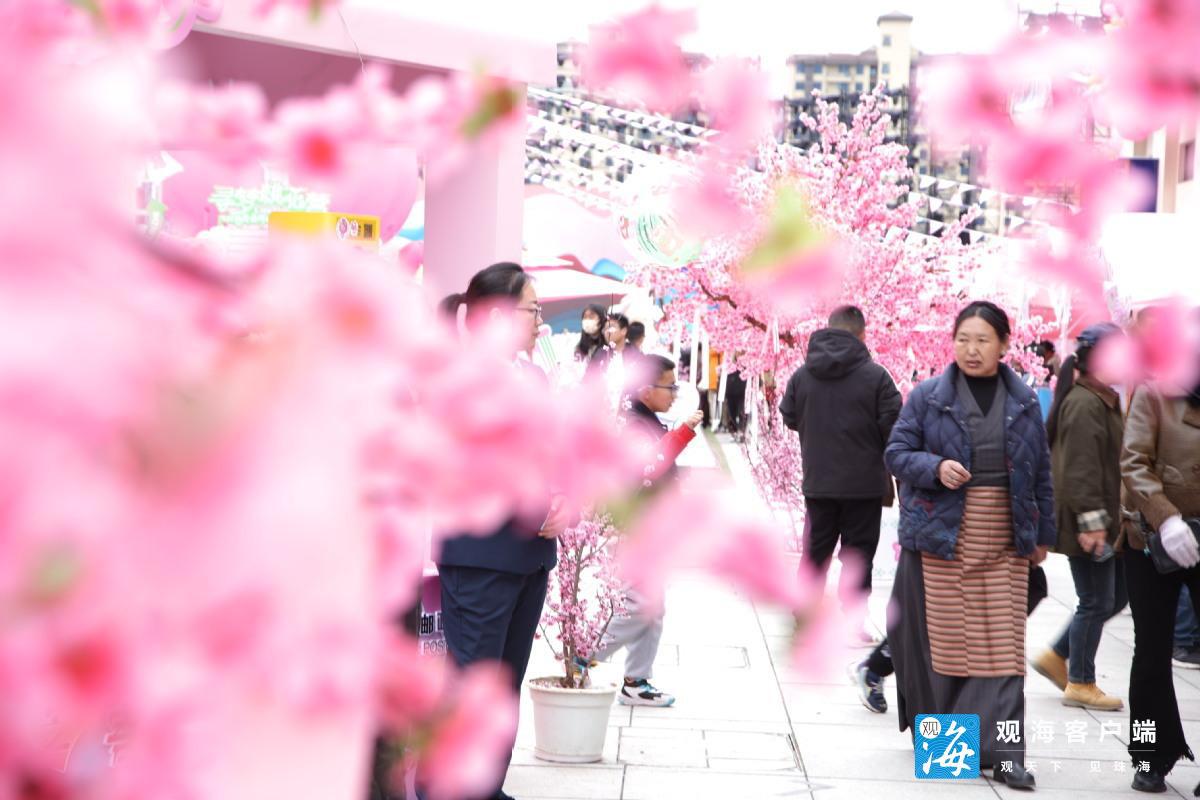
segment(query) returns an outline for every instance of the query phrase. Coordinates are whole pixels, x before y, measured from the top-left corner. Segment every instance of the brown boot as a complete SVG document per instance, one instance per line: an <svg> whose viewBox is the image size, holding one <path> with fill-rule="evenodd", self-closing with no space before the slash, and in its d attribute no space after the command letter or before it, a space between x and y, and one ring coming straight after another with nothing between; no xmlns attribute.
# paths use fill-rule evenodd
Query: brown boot
<svg viewBox="0 0 1200 800"><path fill-rule="evenodd" d="M1030 661L1030 665L1036 672L1049 680L1061 691L1065 691L1068 684L1068 672L1067 661L1061 657L1052 649L1045 649L1037 658Z"/></svg>
<svg viewBox="0 0 1200 800"><path fill-rule="evenodd" d="M1123 701L1119 698L1108 696L1094 683L1082 684L1068 683L1062 699L1062 705L1101 711L1119 711L1124 708Z"/></svg>

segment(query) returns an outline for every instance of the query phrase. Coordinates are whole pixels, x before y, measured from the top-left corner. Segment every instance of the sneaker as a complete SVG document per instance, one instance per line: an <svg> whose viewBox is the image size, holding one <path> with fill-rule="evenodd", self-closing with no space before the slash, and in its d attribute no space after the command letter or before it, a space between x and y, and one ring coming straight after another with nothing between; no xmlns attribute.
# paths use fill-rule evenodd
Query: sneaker
<svg viewBox="0 0 1200 800"><path fill-rule="evenodd" d="M1036 658L1029 661L1030 666L1039 674L1051 681L1059 691L1066 691L1068 682L1068 670L1067 661L1060 656L1052 649L1046 649Z"/></svg>
<svg viewBox="0 0 1200 800"><path fill-rule="evenodd" d="M633 683L626 681L621 688L618 700L620 704L633 706L668 707L674 704L675 697L660 691L644 678Z"/></svg>
<svg viewBox="0 0 1200 800"><path fill-rule="evenodd" d="M1095 683L1082 684L1068 683L1061 702L1065 706L1082 708L1100 711L1119 711L1124 708L1123 701L1118 698L1106 695Z"/></svg>
<svg viewBox="0 0 1200 800"><path fill-rule="evenodd" d="M866 708L876 713L886 713L888 707L883 688L884 679L869 670L865 661L852 666L852 678L859 691L860 700Z"/></svg>
<svg viewBox="0 0 1200 800"><path fill-rule="evenodd" d="M1172 661L1175 666L1190 669L1200 669L1200 647L1182 648L1184 647L1176 647L1173 651Z"/></svg>

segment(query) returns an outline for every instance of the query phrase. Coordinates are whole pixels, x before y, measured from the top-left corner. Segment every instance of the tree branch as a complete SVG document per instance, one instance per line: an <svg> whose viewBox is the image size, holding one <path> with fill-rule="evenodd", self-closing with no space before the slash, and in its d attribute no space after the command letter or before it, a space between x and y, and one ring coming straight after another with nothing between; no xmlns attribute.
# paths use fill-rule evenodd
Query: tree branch
<svg viewBox="0 0 1200 800"><path fill-rule="evenodd" d="M703 293L712 301L725 303L735 310L739 310L738 304L727 294L715 294L706 286L701 278L696 276L697 283ZM753 327L766 332L768 328L767 324L742 311L743 318ZM788 332L780 332L779 341L790 347L796 347L798 343L793 335Z"/></svg>

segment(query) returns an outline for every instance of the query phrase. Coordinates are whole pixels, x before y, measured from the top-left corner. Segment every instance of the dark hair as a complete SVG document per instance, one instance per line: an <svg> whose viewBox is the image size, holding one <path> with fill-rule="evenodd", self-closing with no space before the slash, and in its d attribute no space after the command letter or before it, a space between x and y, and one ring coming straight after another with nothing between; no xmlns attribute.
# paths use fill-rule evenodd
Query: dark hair
<svg viewBox="0 0 1200 800"><path fill-rule="evenodd" d="M1052 354L1056 353L1056 345L1052 342L1048 340L1042 340L1038 345L1039 352L1044 356L1047 354Z"/></svg>
<svg viewBox="0 0 1200 800"><path fill-rule="evenodd" d="M636 360L636 364L630 385L630 389L635 392L656 383L663 373L676 369L675 362L664 356L656 354L642 356Z"/></svg>
<svg viewBox="0 0 1200 800"><path fill-rule="evenodd" d="M981 318L992 327L1001 341L1007 341L1011 334L1011 329L1009 319L1005 311L995 304L988 301L974 301L960 311L955 321L953 335L957 335L960 328L966 320L976 317Z"/></svg>
<svg viewBox="0 0 1200 800"><path fill-rule="evenodd" d="M856 336L860 336L865 332L866 324L865 317L862 310L852 305L844 305L835 309L831 314L828 320L828 327L850 332Z"/></svg>
<svg viewBox="0 0 1200 800"><path fill-rule="evenodd" d="M598 323L600 327L595 334L589 334L583 331L575 349L576 358L581 359L587 358L593 347L602 348L605 344L603 332L603 324L607 316L605 308L598 304L588 304L581 313L581 320L589 311L596 315Z"/></svg>
<svg viewBox="0 0 1200 800"><path fill-rule="evenodd" d="M640 322L633 322L629 325L627 337L629 342L634 343L641 341L645 338L645 325Z"/></svg>
<svg viewBox="0 0 1200 800"><path fill-rule="evenodd" d="M1065 359L1060 369L1052 403L1046 422L1046 430L1049 443L1053 449L1058 429L1058 423L1063 402L1075 383L1074 373L1077 368L1081 375L1089 375L1089 364L1091 355L1097 345L1107 337L1120 332L1120 328L1112 323L1101 323L1087 327L1078 337L1076 351Z"/></svg>
<svg viewBox="0 0 1200 800"><path fill-rule="evenodd" d="M610 311L607 316L608 320L617 322L620 328L624 329L628 329L630 325L628 318L623 314Z"/></svg>
<svg viewBox="0 0 1200 800"><path fill-rule="evenodd" d="M459 306L466 305L468 314L484 303L505 298L517 300L531 280L530 276L520 265L510 262L500 262L491 265L473 275L464 293L450 295L442 300L439 307L442 312L450 316L457 316Z"/></svg>

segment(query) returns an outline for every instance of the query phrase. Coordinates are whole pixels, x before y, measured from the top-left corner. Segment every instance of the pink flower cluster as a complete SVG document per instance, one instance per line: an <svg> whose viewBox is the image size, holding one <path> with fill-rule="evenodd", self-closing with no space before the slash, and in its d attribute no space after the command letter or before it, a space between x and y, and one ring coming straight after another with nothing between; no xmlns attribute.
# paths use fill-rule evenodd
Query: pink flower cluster
<svg viewBox="0 0 1200 800"><path fill-rule="evenodd" d="M259 798L263 784L282 796L343 797L362 791L377 719L418 726L409 751L423 758L431 791L444 798L470 795L494 777L512 742L511 683L482 675L430 677L410 641L391 638L394 614L412 604L434 529L485 530L555 491L580 504L638 479L613 423L579 397L553 395L514 367L504 332L486 332L467 343L434 315L432 300L380 259L312 242L279 244L244 264L229 264L181 243L146 242L135 227L127 202L139 168L161 143L150 130L149 75L116 58L76 67L64 63L53 36L32 36L29 26L0 28L0 169L0 306L8 333L0 350L0 442L12 456L0 470L0 614L5 628L0 640L0 796ZM191 144L237 159L269 145L279 128L260 129L264 105L254 89L180 91L169 102ZM362 98L375 92L370 77L325 99L362 127L388 110ZM349 180L345 161L332 160L329 180ZM388 679L411 676L401 689Z"/></svg>
<svg viewBox="0 0 1200 800"><path fill-rule="evenodd" d="M1053 22L1044 29L1016 34L993 54L948 60L928 78L922 99L927 125L945 138L984 146L990 181L1000 190L1021 194L1036 194L1057 202L1046 204L1043 221L1065 232L1065 241L1058 242L1043 234L1030 244L1025 266L1035 280L1072 289L1091 317L1102 319L1109 315L1104 292L1105 270L1096 247L1102 223L1112 214L1139 207L1157 188L1125 169L1113 146L1100 143L1108 131L1136 140L1160 128L1193 121L1200 112L1200 6L1192 0L1124 0L1104 4L1100 24L1084 30L1068 22Z"/></svg>
<svg viewBox="0 0 1200 800"><path fill-rule="evenodd" d="M559 557L557 569L551 573L546 604L540 625L541 633L562 663L564 671L563 684L564 688L580 688L584 678L577 666L577 659L587 661L600 648L611 620L624 612L622 585L616 569L615 548L619 535L608 516L601 512L586 517L559 537Z"/></svg>
<svg viewBox="0 0 1200 800"><path fill-rule="evenodd" d="M651 265L633 268L637 280L672 301L665 306L668 320L688 324L699 310L712 347L725 354L746 378L759 377L758 409L759 435L750 439L748 459L766 497L789 515L801 511L799 448L794 433L785 428L777 413L787 379L803 359L808 339L837 304L851 302L863 309L868 319L868 346L905 394L917 383L941 371L952 359L951 337L953 317L968 300L974 273L993 252L980 245L960 245L958 233L970 222L970 215L948 226L942 237L919 243L908 240L905 233L918 212L908 201L897 202L910 175L903 146L886 143L887 123L880 95L865 95L850 125L839 122L837 107L820 101L808 124L820 134L819 144L809 152L773 145L758 152L763 172L738 174L736 201L758 220L772 213L780 187L798 187L808 198L813 223L837 234L843 256L818 283L811 273L786 269L777 273L778 281L791 282L796 291L781 294L744 278L746 257L762 246L758 229L709 242L701 259L681 269L669 270ZM1038 318L1018 318L1015 340L1023 344L1039 340L1044 326ZM1021 347L1013 347L1013 362L1030 371L1041 370Z"/></svg>
<svg viewBox="0 0 1200 800"><path fill-rule="evenodd" d="M283 165L291 175L322 187L357 171L368 170L380 147L412 147L428 164L432 181L442 179L460 165L474 148L490 146L523 130L525 115L523 95L518 88L501 79L481 74L457 73L449 77L422 77L401 94L392 88L390 70L374 63L351 85L336 87L321 98L285 99L271 116L260 86L234 83L219 87L197 87L182 81L162 81L155 95L154 109L163 148L202 148L236 166L259 159Z"/></svg>

